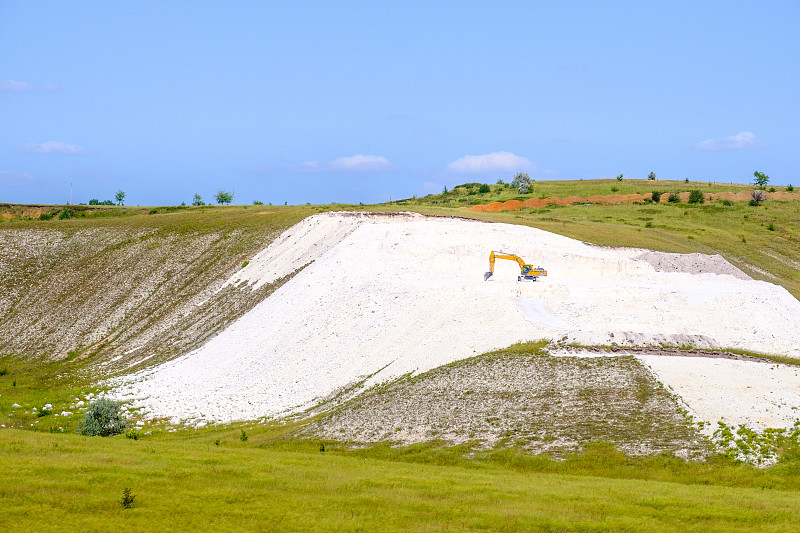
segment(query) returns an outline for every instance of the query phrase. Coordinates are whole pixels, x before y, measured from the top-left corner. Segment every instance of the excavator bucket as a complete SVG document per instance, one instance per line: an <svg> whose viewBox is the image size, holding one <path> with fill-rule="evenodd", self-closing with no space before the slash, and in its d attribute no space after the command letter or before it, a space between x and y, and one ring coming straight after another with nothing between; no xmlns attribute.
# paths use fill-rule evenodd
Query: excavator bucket
<svg viewBox="0 0 800 533"><path fill-rule="evenodd" d="M493 274L492 272L485 272L484 277L484 281L488 280Z"/></svg>

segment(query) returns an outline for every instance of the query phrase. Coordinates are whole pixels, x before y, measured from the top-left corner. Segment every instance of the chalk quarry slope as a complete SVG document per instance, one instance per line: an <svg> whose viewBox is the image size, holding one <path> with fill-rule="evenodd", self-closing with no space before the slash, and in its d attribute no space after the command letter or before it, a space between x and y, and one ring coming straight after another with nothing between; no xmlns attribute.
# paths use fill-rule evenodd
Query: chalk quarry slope
<svg viewBox="0 0 800 533"><path fill-rule="evenodd" d="M726 347L800 358L800 334L794 324L800 313L800 303L781 287L748 278L718 256L659 254L643 250L602 248L530 227L408 214L390 215L329 213L312 216L289 229L226 283L255 290L306 266L298 274L200 348L175 360L108 382L113 396L141 408L146 417L168 417L174 422L192 423L249 420L300 412L349 387L360 389L412 372L425 371L447 363L528 340L549 339L588 344L652 345L685 344L710 348ZM490 250L512 251L549 272L539 283L517 283L518 265L498 260L493 279L483 281Z"/></svg>

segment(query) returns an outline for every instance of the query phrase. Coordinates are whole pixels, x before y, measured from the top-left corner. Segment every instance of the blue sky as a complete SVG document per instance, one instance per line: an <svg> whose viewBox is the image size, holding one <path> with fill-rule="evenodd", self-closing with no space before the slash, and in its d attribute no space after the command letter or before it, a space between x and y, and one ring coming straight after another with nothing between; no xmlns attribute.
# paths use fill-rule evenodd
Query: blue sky
<svg viewBox="0 0 800 533"><path fill-rule="evenodd" d="M750 182L755 169L769 174L774 184L800 184L800 31L800 2L256 2L37 2L0 0L0 202L64 203L73 184L73 203L112 198L117 188L127 191L127 204L160 205L190 202L194 192L209 200L218 189L235 192L235 203L378 202L434 192L463 182L508 180L522 170L536 179L586 179L617 176L644 178L652 170L661 178Z"/></svg>

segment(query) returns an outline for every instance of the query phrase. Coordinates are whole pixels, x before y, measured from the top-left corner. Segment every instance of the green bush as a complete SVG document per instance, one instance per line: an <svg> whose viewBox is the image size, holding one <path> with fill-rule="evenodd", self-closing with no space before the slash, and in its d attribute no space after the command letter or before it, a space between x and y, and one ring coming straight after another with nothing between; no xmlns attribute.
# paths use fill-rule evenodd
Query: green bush
<svg viewBox="0 0 800 533"><path fill-rule="evenodd" d="M678 194L674 192L669 194L668 201L670 203L678 203L680 202L680 198Z"/></svg>
<svg viewBox="0 0 800 533"><path fill-rule="evenodd" d="M721 202L723 206L729 207L733 205L733 202L730 200L726 199Z"/></svg>
<svg viewBox="0 0 800 533"><path fill-rule="evenodd" d="M794 191L794 187L790 184L786 187L786 191L788 192L792 192Z"/></svg>
<svg viewBox="0 0 800 533"><path fill-rule="evenodd" d="M516 188L519 194L528 194L530 190L531 180L527 173L517 173L511 183L509 188Z"/></svg>
<svg viewBox="0 0 800 533"><path fill-rule="evenodd" d="M43 213L39 216L39 220L50 220L53 218L53 214Z"/></svg>
<svg viewBox="0 0 800 533"><path fill-rule="evenodd" d="M484 184L480 185L478 192L482 194L489 193L491 190L490 186L487 184Z"/></svg>
<svg viewBox="0 0 800 533"><path fill-rule="evenodd" d="M123 490L123 495L120 501L120 505L121 505L123 509L131 509L136 495L133 495L129 487L125 487Z"/></svg>
<svg viewBox="0 0 800 533"><path fill-rule="evenodd" d="M658 203L660 202L660 198L662 193L659 191L653 191L652 194L652 201L656 203Z"/></svg>
<svg viewBox="0 0 800 533"><path fill-rule="evenodd" d="M776 192L776 191L775 187L770 187L768 190L768 192Z"/></svg>
<svg viewBox="0 0 800 533"><path fill-rule="evenodd" d="M704 203L705 199L702 191L698 190L691 190L689 197L688 202L692 204L699 203Z"/></svg>
<svg viewBox="0 0 800 533"><path fill-rule="evenodd" d="M71 214L69 210L65 208L60 213L58 217L58 218L62 220L71 218Z"/></svg>
<svg viewBox="0 0 800 533"><path fill-rule="evenodd" d="M123 433L127 426L127 421L121 416L119 408L120 404L104 398L101 398L90 405L83 421L81 422L79 430L81 434L89 436L109 436Z"/></svg>
<svg viewBox="0 0 800 533"><path fill-rule="evenodd" d="M775 231L775 229L774 222L773 224L772 222L768 224L767 229L770 231Z"/></svg>
<svg viewBox="0 0 800 533"><path fill-rule="evenodd" d="M619 188L615 186L612 186L611 188L611 192L617 193L615 192L619 191Z"/></svg>

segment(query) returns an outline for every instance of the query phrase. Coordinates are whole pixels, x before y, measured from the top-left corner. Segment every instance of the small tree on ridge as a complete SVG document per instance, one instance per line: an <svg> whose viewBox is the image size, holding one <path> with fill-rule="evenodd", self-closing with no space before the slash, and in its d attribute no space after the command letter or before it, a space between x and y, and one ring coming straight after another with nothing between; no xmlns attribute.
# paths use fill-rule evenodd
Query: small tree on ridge
<svg viewBox="0 0 800 533"><path fill-rule="evenodd" d="M754 183L762 189L769 183L769 177L765 174L755 170L754 175Z"/></svg>
<svg viewBox="0 0 800 533"><path fill-rule="evenodd" d="M233 194L220 190L219 189L215 196L215 199L218 204L230 204L233 200Z"/></svg>

